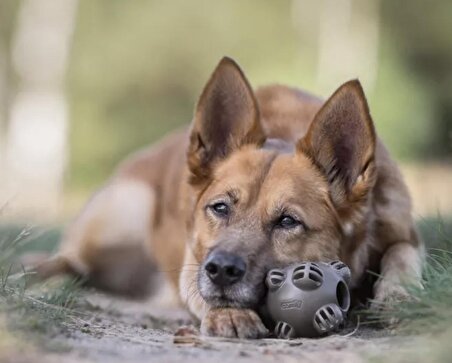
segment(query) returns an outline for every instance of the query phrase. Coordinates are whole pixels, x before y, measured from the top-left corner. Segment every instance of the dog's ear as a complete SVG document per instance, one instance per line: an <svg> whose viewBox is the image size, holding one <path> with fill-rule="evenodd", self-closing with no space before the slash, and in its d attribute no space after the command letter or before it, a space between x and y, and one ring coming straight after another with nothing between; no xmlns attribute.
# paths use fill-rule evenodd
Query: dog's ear
<svg viewBox="0 0 452 363"><path fill-rule="evenodd" d="M201 182L209 176L215 162L225 158L234 150L246 144L262 144L264 140L264 134L260 123L258 106L253 92L248 82L240 68L232 59L224 57L217 66L201 95L197 105L191 130L187 158L188 164L191 174L191 183L196 184Z"/></svg>
<svg viewBox="0 0 452 363"><path fill-rule="evenodd" d="M326 102L316 115L306 135L297 143L297 149L310 157L317 166L324 174L329 182L333 201L338 208L345 207L346 202L357 202L367 195L368 190L374 183L375 173L374 156L376 144L376 138L374 126L370 115L368 105L361 85L358 80L352 80L342 85Z"/></svg>

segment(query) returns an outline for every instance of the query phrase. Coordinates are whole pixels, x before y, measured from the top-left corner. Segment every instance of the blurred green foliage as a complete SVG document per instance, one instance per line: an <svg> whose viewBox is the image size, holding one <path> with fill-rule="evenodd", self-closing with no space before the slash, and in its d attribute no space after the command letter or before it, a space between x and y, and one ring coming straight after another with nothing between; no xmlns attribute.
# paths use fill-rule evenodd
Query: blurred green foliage
<svg viewBox="0 0 452 363"><path fill-rule="evenodd" d="M197 97L219 59L224 55L232 56L240 63L254 86L270 83L283 83L304 88L326 97L332 92L319 89L316 79L319 45L319 2L312 0L250 0L243 2L214 2L206 0L175 0L169 1L147 0L124 1L116 0L79 0L79 4L67 82L71 111L70 158L67 180L70 189L87 190L103 182L118 162L130 152L153 142L170 130L190 122ZM452 119L452 3L448 0L434 0L427 2L420 0L371 0L379 3L379 20L378 71L375 86L368 94L370 106L379 134L398 159L451 158ZM19 1L0 0L0 36L10 38ZM354 5L360 0L349 0Z"/></svg>
<svg viewBox="0 0 452 363"><path fill-rule="evenodd" d="M447 0L433 0L428 2L421 0L409 0L393 1L387 0L383 2L382 13L387 38L390 37L393 43L397 45L399 57L402 61L407 74L417 81L424 94L424 98L421 105L414 104L413 107L419 108L420 112L427 110L430 117L424 121L430 134L430 142L426 143L422 152L430 156L445 156L450 159L452 152L452 27L451 23L452 15L452 2Z"/></svg>
<svg viewBox="0 0 452 363"><path fill-rule="evenodd" d="M9 46L11 42L13 32L16 19L17 12L20 2L12 0L2 0L0 3L0 43L5 46Z"/></svg>
<svg viewBox="0 0 452 363"><path fill-rule="evenodd" d="M239 2L183 1L138 1L134 2L110 1L81 1L69 83L73 101L72 148L71 174L69 180L77 185L88 186L105 178L119 159L136 148L150 143L169 130L190 122L196 98L219 59L226 54L234 57L243 65L254 85L274 80L302 85L303 77L311 67L307 64L309 57L299 56L297 35L290 21L290 2L251 1Z"/></svg>

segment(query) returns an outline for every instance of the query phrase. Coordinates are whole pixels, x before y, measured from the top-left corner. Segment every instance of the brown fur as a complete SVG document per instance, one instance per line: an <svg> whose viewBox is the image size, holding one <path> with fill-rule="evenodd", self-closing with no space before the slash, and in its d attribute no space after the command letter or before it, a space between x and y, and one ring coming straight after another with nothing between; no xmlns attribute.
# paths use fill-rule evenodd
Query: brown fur
<svg viewBox="0 0 452 363"><path fill-rule="evenodd" d="M127 291L131 281L135 290L146 282L146 273L137 267L154 262L159 270L165 272L175 288L179 290L182 301L200 321L203 333L211 335L247 337L262 337L268 332L257 315L265 292L263 281L267 269L302 260L322 260L341 259L352 268L352 288L373 288L365 282L365 269L372 269L383 274L375 286L375 297L382 301L405 295L402 282L419 282L422 246L412 221L410 197L397 167L376 135L364 93L358 81L350 81L343 85L325 102L301 91L283 86L268 86L253 92L242 71L231 59L223 58L201 94L190 130L176 133L155 147L141 152L124 162L105 188L98 193L68 230L56 263L40 266L46 275L60 271L75 271L88 277L101 276L100 286L113 286L114 291ZM228 250L246 260L247 270L243 281L221 291L206 278L202 266L207 256L216 249ZM147 262L122 253L106 260L104 256L115 256L111 251L138 248L144 245L148 253ZM219 217L210 207L219 201L228 205L230 212L227 217ZM278 224L283 215L294 217L297 224L287 229Z"/></svg>

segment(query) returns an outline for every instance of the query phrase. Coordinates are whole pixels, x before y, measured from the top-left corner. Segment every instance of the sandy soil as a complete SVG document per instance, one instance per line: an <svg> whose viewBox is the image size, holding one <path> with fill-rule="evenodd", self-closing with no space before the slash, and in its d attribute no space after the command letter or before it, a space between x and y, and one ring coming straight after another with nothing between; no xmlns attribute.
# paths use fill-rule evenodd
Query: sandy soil
<svg viewBox="0 0 452 363"><path fill-rule="evenodd" d="M147 303L118 299L92 292L87 298L89 306L89 313L69 318L63 333L45 339L45 349L38 349L33 354L15 355L0 360L4 362L60 362L64 363L75 362L194 362L198 363L209 362L237 363L242 362L345 362L350 363L361 362L395 351L399 353L404 350L408 350L415 344L412 337L392 337L389 332L362 326L355 330L351 328L336 335L320 339L300 339L287 341L272 339L254 340L232 340L195 337L175 337L175 333L183 326L190 326L192 322L188 314L183 309L162 309Z"/></svg>

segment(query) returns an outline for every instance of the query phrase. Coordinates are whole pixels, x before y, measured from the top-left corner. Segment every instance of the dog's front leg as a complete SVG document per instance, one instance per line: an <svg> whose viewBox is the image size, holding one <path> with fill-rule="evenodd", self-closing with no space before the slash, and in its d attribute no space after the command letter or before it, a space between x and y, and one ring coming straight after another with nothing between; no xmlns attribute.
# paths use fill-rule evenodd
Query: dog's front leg
<svg viewBox="0 0 452 363"><path fill-rule="evenodd" d="M421 281L423 257L423 246L420 244L416 244L405 242L399 242L389 247L383 256L380 264L381 270L380 276L374 286L374 295L373 308L384 308L385 304L399 301L409 299L410 296L406 288L407 285L422 286Z"/></svg>
<svg viewBox="0 0 452 363"><path fill-rule="evenodd" d="M202 320L201 325L201 332L203 335L224 337L229 338L256 339L266 337L269 332L262 322L260 318L255 311L249 309L231 308L212 308L207 313Z"/></svg>

